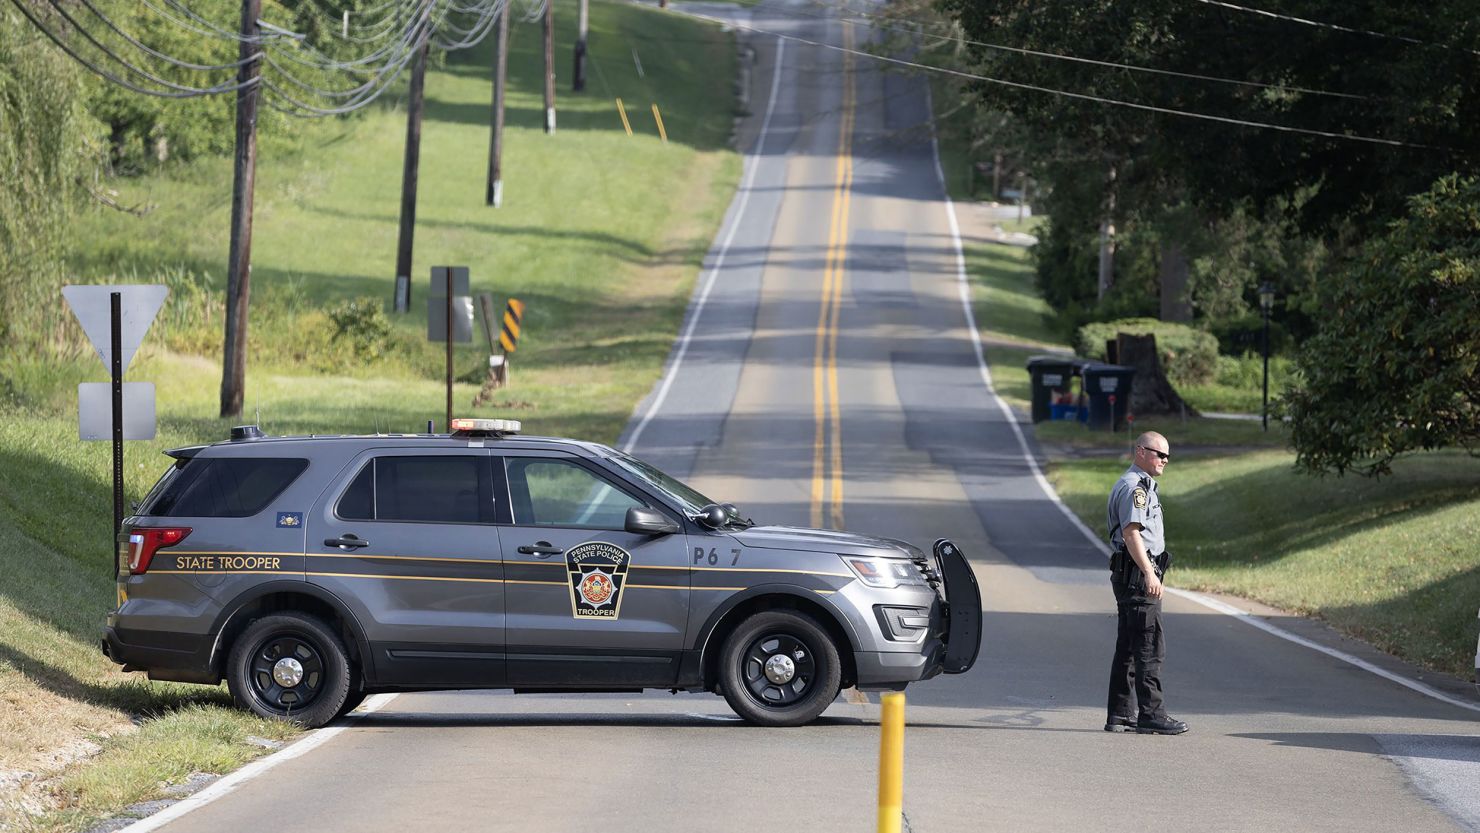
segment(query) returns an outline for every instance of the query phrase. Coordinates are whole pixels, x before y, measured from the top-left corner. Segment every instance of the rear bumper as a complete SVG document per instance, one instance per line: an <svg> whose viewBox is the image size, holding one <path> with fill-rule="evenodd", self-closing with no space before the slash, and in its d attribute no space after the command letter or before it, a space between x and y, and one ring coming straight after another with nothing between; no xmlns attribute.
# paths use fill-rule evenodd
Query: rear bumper
<svg viewBox="0 0 1480 833"><path fill-rule="evenodd" d="M211 643L208 637L174 633L166 634L122 629L105 624L100 642L101 651L113 662L124 666L124 671L147 671L150 679L182 682L214 684L222 678L212 670L210 661Z"/></svg>

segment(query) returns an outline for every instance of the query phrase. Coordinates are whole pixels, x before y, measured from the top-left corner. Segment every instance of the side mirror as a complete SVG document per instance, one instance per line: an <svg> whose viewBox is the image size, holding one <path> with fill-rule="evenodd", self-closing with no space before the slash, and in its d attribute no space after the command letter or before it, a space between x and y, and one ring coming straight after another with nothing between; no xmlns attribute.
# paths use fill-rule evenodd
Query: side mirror
<svg viewBox="0 0 1480 833"><path fill-rule="evenodd" d="M636 534L659 535L666 535L680 532L681 528L678 524L659 511L646 507L632 507L627 510L624 527L627 532Z"/></svg>
<svg viewBox="0 0 1480 833"><path fill-rule="evenodd" d="M710 529L719 529L723 527L730 517L730 513L724 506L717 504L709 504L702 508L694 518L695 521Z"/></svg>

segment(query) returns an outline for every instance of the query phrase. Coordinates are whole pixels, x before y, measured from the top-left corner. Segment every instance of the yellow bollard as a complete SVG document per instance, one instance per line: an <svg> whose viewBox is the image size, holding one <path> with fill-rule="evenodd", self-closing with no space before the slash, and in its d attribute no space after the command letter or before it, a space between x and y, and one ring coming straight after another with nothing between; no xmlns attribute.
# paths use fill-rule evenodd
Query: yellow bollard
<svg viewBox="0 0 1480 833"><path fill-rule="evenodd" d="M882 695L881 736L879 764L878 833L900 833L902 824L903 744L904 726L905 695L897 692Z"/></svg>
<svg viewBox="0 0 1480 833"><path fill-rule="evenodd" d="M653 102L652 109L660 136L663 143L667 142L666 130L657 104Z"/></svg>
<svg viewBox="0 0 1480 833"><path fill-rule="evenodd" d="M619 114L627 136L632 136L633 132L631 127L621 99L617 98L615 99Z"/></svg>

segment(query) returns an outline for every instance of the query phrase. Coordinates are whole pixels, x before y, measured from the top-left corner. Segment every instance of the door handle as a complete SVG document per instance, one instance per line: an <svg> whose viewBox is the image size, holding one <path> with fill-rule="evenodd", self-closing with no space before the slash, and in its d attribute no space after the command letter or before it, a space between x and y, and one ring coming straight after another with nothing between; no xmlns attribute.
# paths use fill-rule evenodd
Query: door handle
<svg viewBox="0 0 1480 833"><path fill-rule="evenodd" d="M338 538L329 538L324 540L324 545L331 547L339 547L346 550L365 547L369 545L368 540L359 539L354 534L346 534Z"/></svg>
<svg viewBox="0 0 1480 833"><path fill-rule="evenodd" d="M517 551L521 554L533 554L543 558L564 553L563 549L551 545L546 541L540 541L533 545L518 546Z"/></svg>

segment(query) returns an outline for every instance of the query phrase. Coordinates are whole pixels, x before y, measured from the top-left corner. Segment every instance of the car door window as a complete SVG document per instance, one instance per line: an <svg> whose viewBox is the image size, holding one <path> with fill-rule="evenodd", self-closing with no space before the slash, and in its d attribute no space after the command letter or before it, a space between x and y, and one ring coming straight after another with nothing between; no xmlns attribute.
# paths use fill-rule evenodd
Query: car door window
<svg viewBox="0 0 1480 833"><path fill-rule="evenodd" d="M336 509L339 518L389 521L451 523L492 523L494 519L491 478L488 468L488 458L483 456L381 456L369 462L341 496Z"/></svg>
<svg viewBox="0 0 1480 833"><path fill-rule="evenodd" d="M523 525L623 529L628 509L645 505L608 480L573 462L546 458L516 458L508 460L508 474L514 509L514 523Z"/></svg>

